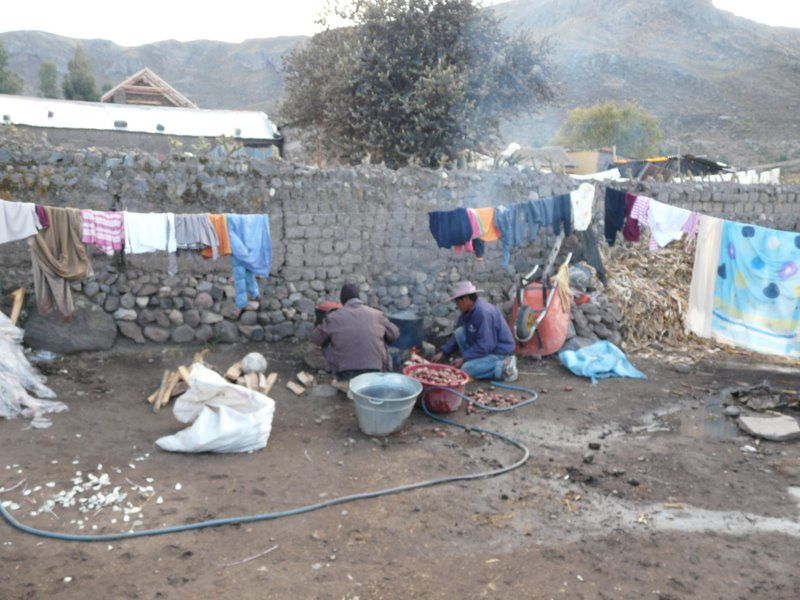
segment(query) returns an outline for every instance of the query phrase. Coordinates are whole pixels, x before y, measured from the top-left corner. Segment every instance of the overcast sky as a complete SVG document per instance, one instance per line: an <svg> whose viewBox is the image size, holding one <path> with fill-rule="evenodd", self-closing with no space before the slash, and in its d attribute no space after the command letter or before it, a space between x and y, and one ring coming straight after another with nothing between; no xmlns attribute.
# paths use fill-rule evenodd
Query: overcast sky
<svg viewBox="0 0 800 600"><path fill-rule="evenodd" d="M196 0L140 0L124 3L93 0L6 0L0 21L0 31L39 30L81 39L109 39L120 45L133 46L168 39L183 41L202 39L238 42L251 38L274 37L284 35L310 35L320 29L314 22L327 0L226 0L222 2L206 3ZM714 0L715 6L763 23L800 28L800 0ZM483 0L483 5L499 3L504 0Z"/></svg>

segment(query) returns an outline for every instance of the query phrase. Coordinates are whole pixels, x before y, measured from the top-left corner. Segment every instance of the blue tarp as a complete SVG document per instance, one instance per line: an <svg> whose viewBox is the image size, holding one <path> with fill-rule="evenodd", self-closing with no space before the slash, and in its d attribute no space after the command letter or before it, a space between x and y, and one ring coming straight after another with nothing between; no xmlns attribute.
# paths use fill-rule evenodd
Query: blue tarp
<svg viewBox="0 0 800 600"><path fill-rule="evenodd" d="M613 377L646 378L646 376L632 365L621 350L613 344L607 341L599 341L576 351L564 350L559 353L559 358L564 366L577 375L591 378L594 384L599 379Z"/></svg>

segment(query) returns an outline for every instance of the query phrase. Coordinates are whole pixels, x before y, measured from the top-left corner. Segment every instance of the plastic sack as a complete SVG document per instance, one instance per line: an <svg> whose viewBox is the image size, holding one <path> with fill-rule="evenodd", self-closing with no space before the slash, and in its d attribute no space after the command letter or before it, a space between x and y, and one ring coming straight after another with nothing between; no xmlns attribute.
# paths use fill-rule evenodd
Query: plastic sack
<svg viewBox="0 0 800 600"><path fill-rule="evenodd" d="M275 402L266 395L229 382L212 370L197 362L191 369L188 391L177 399L172 410L177 420L193 425L172 435L159 438L155 443L161 449L172 452L204 452L227 453L245 452L266 447L270 432L275 408Z"/></svg>
<svg viewBox="0 0 800 600"><path fill-rule="evenodd" d="M41 398L53 398L57 395L45 385L45 379L28 361L22 350L23 331L11 324L10 319L0 311L0 417L9 419L18 417L35 418L47 413L68 411L68 406L62 402L43 400L31 396L29 392Z"/></svg>
<svg viewBox="0 0 800 600"><path fill-rule="evenodd" d="M646 378L646 376L632 365L621 350L609 341L599 341L575 351L569 350L564 350L559 353L559 358L562 364L575 374L581 376L590 377L593 384L599 379L613 377Z"/></svg>

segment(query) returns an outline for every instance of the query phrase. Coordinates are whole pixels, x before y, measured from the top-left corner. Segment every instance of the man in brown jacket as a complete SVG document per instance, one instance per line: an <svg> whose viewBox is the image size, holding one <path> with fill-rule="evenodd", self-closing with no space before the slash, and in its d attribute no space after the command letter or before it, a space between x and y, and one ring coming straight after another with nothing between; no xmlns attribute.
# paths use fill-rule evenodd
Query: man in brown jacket
<svg viewBox="0 0 800 600"><path fill-rule="evenodd" d="M390 370L391 366L387 345L397 339L400 330L382 312L366 305L360 300L357 286L353 284L345 284L342 288L340 295L341 308L327 315L322 323L310 332L309 341L322 347L328 369L341 382L367 372Z"/></svg>

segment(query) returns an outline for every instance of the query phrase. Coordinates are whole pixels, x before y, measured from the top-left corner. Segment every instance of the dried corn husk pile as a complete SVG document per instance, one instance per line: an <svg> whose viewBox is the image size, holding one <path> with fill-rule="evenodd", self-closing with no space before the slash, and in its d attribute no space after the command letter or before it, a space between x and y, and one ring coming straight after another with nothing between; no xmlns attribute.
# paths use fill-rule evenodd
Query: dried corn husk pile
<svg viewBox="0 0 800 600"><path fill-rule="evenodd" d="M652 254L645 244L627 247L617 246L608 249L604 258L608 274L605 291L611 301L619 305L622 310L621 332L624 340L623 347L630 350L637 350L656 342L672 346L683 345L698 341L696 337L691 338L684 332L684 318L688 305L688 296L692 273L694 248L675 243Z"/></svg>

